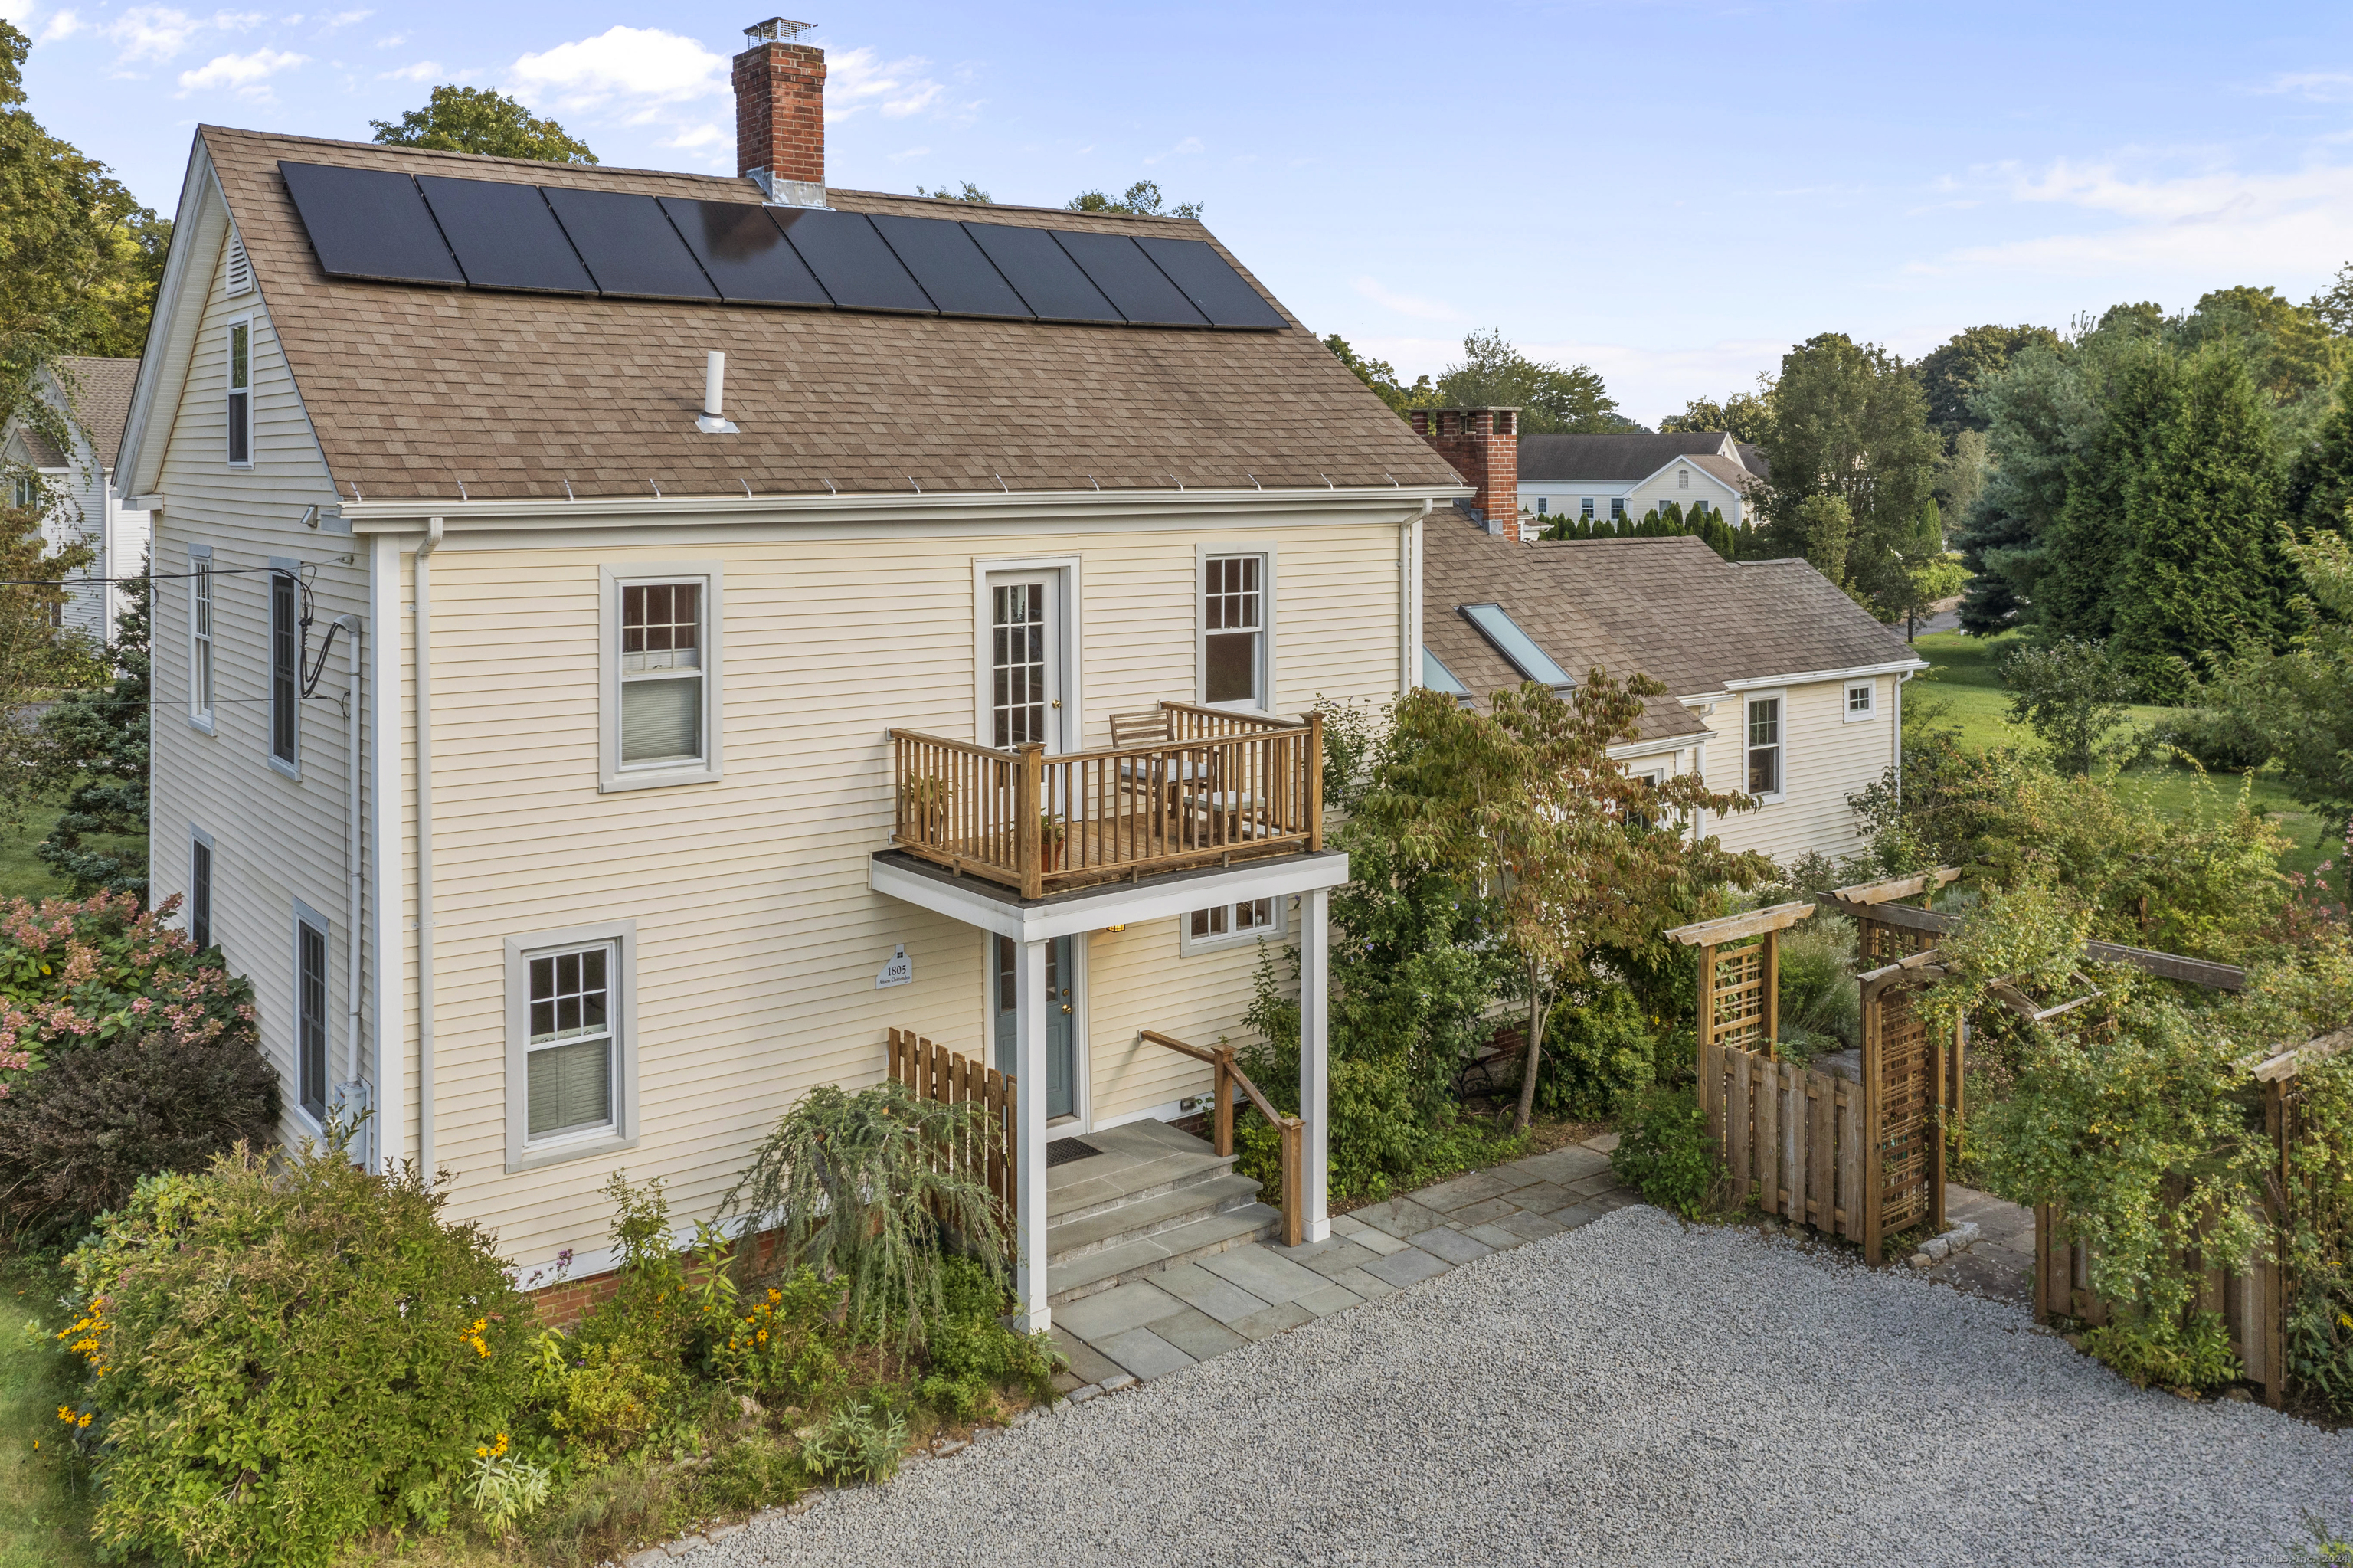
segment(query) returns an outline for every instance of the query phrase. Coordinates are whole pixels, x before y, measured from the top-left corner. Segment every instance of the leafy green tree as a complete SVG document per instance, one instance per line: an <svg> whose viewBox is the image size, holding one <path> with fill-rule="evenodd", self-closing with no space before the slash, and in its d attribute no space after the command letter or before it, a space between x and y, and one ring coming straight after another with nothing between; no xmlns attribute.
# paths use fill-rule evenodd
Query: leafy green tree
<svg viewBox="0 0 2353 1568"><path fill-rule="evenodd" d="M52 786L71 785L64 810L36 853L81 897L100 891L132 894L144 905L147 896L146 841L149 831L150 585L143 577L128 586L131 603L117 619L118 635L103 654L113 681L103 690L69 692L40 718L43 772ZM102 850L85 842L96 834L112 837L119 847Z"/></svg>
<svg viewBox="0 0 2353 1568"><path fill-rule="evenodd" d="M1599 373L1583 365L1569 366L1530 360L1504 339L1498 327L1469 334L1463 341L1464 358L1449 366L1435 383L1439 399L1449 406L1518 408L1521 433L1588 433L1641 429L1620 413Z"/></svg>
<svg viewBox="0 0 2353 1568"><path fill-rule="evenodd" d="M952 189L944 184L937 190L928 190L921 185L916 185L916 195L934 199L976 205L993 205L993 199L988 192L968 180L961 183L960 188Z"/></svg>
<svg viewBox="0 0 2353 1568"><path fill-rule="evenodd" d="M2241 355L2217 344L2197 352L2183 367L2180 390L2150 444L2149 461L2126 490L2129 552L2116 577L2116 651L2142 689L2160 700L2177 699L2187 687L2195 661L2250 642L2282 650L2296 627L2288 603L2294 571L2276 538L2284 514L2278 451L2267 411Z"/></svg>
<svg viewBox="0 0 2353 1568"><path fill-rule="evenodd" d="M1801 550L1826 514L1800 509L1816 497L1835 497L1845 503L1852 524L1842 563L1846 585L1884 618L1895 617L1907 592L1901 550L1925 503L1931 499L1943 454L1942 444L1927 428L1920 385L1902 361L1875 345L1857 345L1841 334L1822 334L1784 355L1776 388L1772 439L1763 449L1770 468L1767 515L1785 546Z"/></svg>
<svg viewBox="0 0 2353 1568"><path fill-rule="evenodd" d="M569 134L553 119L533 117L524 105L492 90L445 85L433 88L427 107L405 111L398 122L371 121L375 143L503 157L578 164L595 164L598 161L586 145Z"/></svg>
<svg viewBox="0 0 2353 1568"><path fill-rule="evenodd" d="M134 356L141 353L172 225L138 204L103 164L48 133L27 109L21 72L31 46L26 34L0 19L0 419L20 411L34 415L41 400L26 396L40 371L62 355Z"/></svg>
<svg viewBox="0 0 2353 1568"><path fill-rule="evenodd" d="M1940 466L1936 493L1942 513L1957 520L1967 517L1984 491L1992 469L1991 445L1984 430L1965 428L1953 438L1952 449Z"/></svg>
<svg viewBox="0 0 2353 1568"><path fill-rule="evenodd" d="M1988 421L1970 406L1977 392L2028 347L2058 348L2061 338L2049 328L2022 324L2018 326L1983 325L1965 330L1931 352L1913 367L1924 393L1928 424L1949 446L1962 431L1986 429Z"/></svg>
<svg viewBox="0 0 2353 1568"><path fill-rule="evenodd" d="M1848 587L1848 556L1853 535L1853 518L1844 497L1820 493L1797 502L1782 531L1816 569L1835 587Z"/></svg>
<svg viewBox="0 0 2353 1568"><path fill-rule="evenodd" d="M1895 577L1886 602L1905 620L1907 641L1915 635L1918 615L1957 594L1968 579L1966 572L1949 548L1937 503L1932 499L1925 503L1908 535L1894 546L1901 574Z"/></svg>
<svg viewBox="0 0 2353 1568"><path fill-rule="evenodd" d="M1665 690L1641 675L1621 682L1597 667L1565 698L1535 682L1494 694L1492 715L1461 707L1442 694L1419 689L1400 699L1394 713L1402 755L1364 798L1362 815L1398 842L1403 857L1487 892L1491 938L1518 970L1518 990L1527 1004L1527 1047L1514 1128L1528 1126L1540 1075L1545 1022L1566 990L1585 979L1588 959L1599 948L1655 947L1672 912L1705 887L1725 882L1752 886L1772 872L1767 856L1725 852L1718 841L1641 825L1662 816L1752 808L1751 797L1711 791L1697 775L1674 776L1655 786L1631 778L1608 753L1637 734L1645 698Z"/></svg>
<svg viewBox="0 0 2353 1568"><path fill-rule="evenodd" d="M1393 409L1402 412L1410 407L1433 401L1436 395L1426 374L1411 387L1405 386L1389 362L1365 358L1355 353L1345 339L1335 333L1323 339L1324 345Z"/></svg>
<svg viewBox="0 0 2353 1568"><path fill-rule="evenodd" d="M2001 679L2010 693L2010 708L2012 718L2026 725L2048 748L2053 767L2073 774L2086 774L2107 748L2108 737L2127 723L2131 683L2103 644L2073 638L2063 638L2047 642L2027 643L2013 649L2000 665Z"/></svg>
<svg viewBox="0 0 2353 1568"><path fill-rule="evenodd" d="M1703 397L1691 399L1682 412L1661 418L1658 428L1662 433L1690 433L1729 432L1737 441L1761 446L1767 442L1770 430L1774 388L1772 381L1760 376L1758 392L1736 392L1721 401Z"/></svg>
<svg viewBox="0 0 2353 1568"><path fill-rule="evenodd" d="M2075 362L2083 412L2063 471L2064 495L2050 528L2033 597L2039 623L2056 635L2104 643L2115 632L2119 571L2129 551L2130 536L2125 525L2132 490L2152 461L2161 434L2177 413L2181 380L2179 361L2171 348L2153 335L2109 334L2088 344Z"/></svg>
<svg viewBox="0 0 2353 1568"><path fill-rule="evenodd" d="M2298 306L2270 289L2241 285L2208 292L2182 322L2178 335L2186 348L2222 340L2236 344L2246 358L2254 385L2275 403L2288 402L2332 387L2346 366L2346 349L2322 313L2308 306Z"/></svg>
<svg viewBox="0 0 2353 1568"><path fill-rule="evenodd" d="M2261 736L2276 759L2282 779L2297 800L2323 812L2332 837L2353 837L2353 548L2340 534L2319 534L2307 542L2283 546L2301 574L2304 589L2323 612L2284 653L2259 648L2247 649L2222 668L2211 690L2200 694L2221 706Z"/></svg>
<svg viewBox="0 0 2353 1568"><path fill-rule="evenodd" d="M1155 181L1143 178L1130 186L1120 197L1113 198L1099 189L1081 193L1065 204L1065 210L1197 219L1201 216L1205 204L1196 201L1164 207L1164 196Z"/></svg>

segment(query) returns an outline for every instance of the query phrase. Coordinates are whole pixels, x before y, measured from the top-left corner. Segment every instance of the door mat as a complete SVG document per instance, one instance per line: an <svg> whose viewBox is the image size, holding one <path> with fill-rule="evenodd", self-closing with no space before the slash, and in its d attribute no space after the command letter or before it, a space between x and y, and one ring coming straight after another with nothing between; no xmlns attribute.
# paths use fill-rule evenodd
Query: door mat
<svg viewBox="0 0 2353 1568"><path fill-rule="evenodd" d="M1046 1147L1048 1169L1099 1155L1101 1150L1075 1137L1050 1140Z"/></svg>

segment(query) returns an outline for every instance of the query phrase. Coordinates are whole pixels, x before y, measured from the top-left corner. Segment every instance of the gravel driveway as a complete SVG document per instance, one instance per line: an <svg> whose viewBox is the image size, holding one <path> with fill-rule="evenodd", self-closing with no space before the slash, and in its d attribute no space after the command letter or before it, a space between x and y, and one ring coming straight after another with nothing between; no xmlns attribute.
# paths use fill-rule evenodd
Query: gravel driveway
<svg viewBox="0 0 2353 1568"><path fill-rule="evenodd" d="M2250 1404L2197 1404L2133 1389L2008 1306L1726 1228L1687 1228L1655 1210L1636 1206L1115 1395L1060 1410L949 1457L912 1464L894 1484L827 1496L804 1516L767 1520L683 1557L697 1568L751 1563L896 1564L1645 1563L2162 1564L2279 1563L2306 1509L2353 1516L2353 1433L2328 1435Z"/></svg>

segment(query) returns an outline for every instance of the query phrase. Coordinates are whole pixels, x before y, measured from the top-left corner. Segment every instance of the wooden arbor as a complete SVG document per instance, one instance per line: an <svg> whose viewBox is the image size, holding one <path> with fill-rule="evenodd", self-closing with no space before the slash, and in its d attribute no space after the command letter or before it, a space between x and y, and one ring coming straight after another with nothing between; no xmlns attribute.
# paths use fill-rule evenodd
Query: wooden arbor
<svg viewBox="0 0 2353 1568"><path fill-rule="evenodd" d="M1778 1060L1778 933L1813 916L1816 906L1811 902L1794 902L1679 927L1664 933L1670 939L1699 948L1698 1033L1702 1049L1722 1046L1761 1052L1769 1059Z"/></svg>

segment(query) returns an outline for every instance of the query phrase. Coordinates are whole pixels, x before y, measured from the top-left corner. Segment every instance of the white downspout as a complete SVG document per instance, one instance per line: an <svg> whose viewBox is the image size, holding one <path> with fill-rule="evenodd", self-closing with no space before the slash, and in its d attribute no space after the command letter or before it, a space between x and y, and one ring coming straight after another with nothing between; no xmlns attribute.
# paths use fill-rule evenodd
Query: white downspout
<svg viewBox="0 0 2353 1568"><path fill-rule="evenodd" d="M1891 743L1894 805L1899 814L1902 807L1902 694L1904 686L1912 676L1912 672L1898 672L1893 694L1893 732Z"/></svg>
<svg viewBox="0 0 2353 1568"><path fill-rule="evenodd" d="M417 989L418 1170L430 1180L434 1171L435 1121L433 907L429 653L429 556L443 541L445 518L429 517L427 535L415 553L414 639L416 726Z"/></svg>
<svg viewBox="0 0 2353 1568"><path fill-rule="evenodd" d="M375 1098L361 1075L363 863L361 834L361 617L347 614L337 620L348 637L347 664L349 686L345 696L347 882L347 913L346 916L348 1016L346 1047L346 1070L341 1097L346 1108L366 1116L375 1110ZM364 1134L354 1132L353 1144L363 1169L375 1164L369 1152L376 1138L372 1115Z"/></svg>

